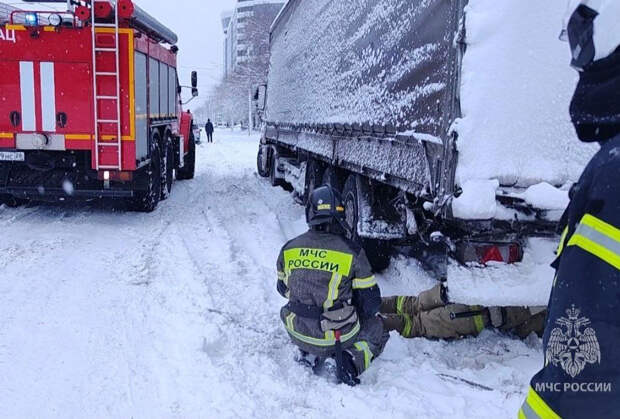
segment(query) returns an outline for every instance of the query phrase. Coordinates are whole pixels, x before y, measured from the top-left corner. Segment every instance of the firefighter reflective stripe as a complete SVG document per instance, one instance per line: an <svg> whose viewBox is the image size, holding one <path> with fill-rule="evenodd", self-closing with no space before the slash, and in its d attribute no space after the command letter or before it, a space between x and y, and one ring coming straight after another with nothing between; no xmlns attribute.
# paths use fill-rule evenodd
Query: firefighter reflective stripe
<svg viewBox="0 0 620 419"><path fill-rule="evenodd" d="M361 279L354 279L352 285L353 289L365 289L370 288L376 285L378 285L374 276L370 277Z"/></svg>
<svg viewBox="0 0 620 419"><path fill-rule="evenodd" d="M21 102L21 109L22 131L36 131L36 121L35 98L34 67L33 62L20 62L20 80Z"/></svg>
<svg viewBox="0 0 620 419"><path fill-rule="evenodd" d="M560 242L556 253L558 257L561 255L564 249L565 243L569 230L568 225L564 230L561 236Z"/></svg>
<svg viewBox="0 0 620 419"><path fill-rule="evenodd" d="M397 297L396 308L396 313L399 314L405 314L403 311L404 302L405 298L404 296L399 296Z"/></svg>
<svg viewBox="0 0 620 419"><path fill-rule="evenodd" d="M478 333L482 332L485 328L485 325L484 320L482 315L478 314L473 317L474 322ZM482 310L482 307L478 306L471 307L473 311L478 311Z"/></svg>
<svg viewBox="0 0 620 419"><path fill-rule="evenodd" d="M328 287L328 294L326 299L323 305L324 310L328 310L330 308L334 305L334 301L337 300L339 293L339 287L341 283L342 276L337 273L333 273Z"/></svg>
<svg viewBox="0 0 620 419"><path fill-rule="evenodd" d="M277 276L278 274L278 280L280 280L283 282L288 286L288 276L286 273L278 271Z"/></svg>
<svg viewBox="0 0 620 419"><path fill-rule="evenodd" d="M587 213L581 221L575 232L569 241L568 246L577 246L599 258L618 269L620 269L620 230L613 226Z"/></svg>
<svg viewBox="0 0 620 419"><path fill-rule="evenodd" d="M363 352L364 356L364 369L368 369L369 366L374 356L374 355L371 351L367 342L365 341L355 342L354 346L358 351Z"/></svg>
<svg viewBox="0 0 620 419"><path fill-rule="evenodd" d="M40 65L41 74L40 78L41 92L41 106L42 130L46 132L56 132L56 109L55 92L54 63L50 62L42 62Z"/></svg>
<svg viewBox="0 0 620 419"><path fill-rule="evenodd" d="M284 267L286 271L292 271L297 269L318 270L333 273L337 273L342 276L350 276L353 260L353 255L341 252L331 250L307 248L294 248L284 251Z"/></svg>
<svg viewBox="0 0 620 419"><path fill-rule="evenodd" d="M523 404L519 412L519 418L532 419L561 419L561 417L555 413L535 391L530 386L530 389L526 400Z"/></svg>
<svg viewBox="0 0 620 419"><path fill-rule="evenodd" d="M295 313L290 313L286 318L286 328L290 335L303 342L311 345L323 347L334 346L336 342L334 331L325 332L325 338L317 338L304 335L296 331L294 325L294 321L296 316ZM349 333L341 335L340 341L345 342L356 336L360 330L359 320Z"/></svg>
<svg viewBox="0 0 620 419"><path fill-rule="evenodd" d="M412 337L411 335L413 326L413 322L411 318L408 314L402 314L402 315L404 319L404 325L402 335L403 337L408 338Z"/></svg>

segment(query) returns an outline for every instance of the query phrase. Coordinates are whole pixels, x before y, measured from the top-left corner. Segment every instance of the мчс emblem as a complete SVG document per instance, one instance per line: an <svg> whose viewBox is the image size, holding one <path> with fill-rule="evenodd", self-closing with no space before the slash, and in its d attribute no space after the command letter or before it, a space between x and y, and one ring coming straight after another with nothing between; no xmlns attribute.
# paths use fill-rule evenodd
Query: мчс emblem
<svg viewBox="0 0 620 419"><path fill-rule="evenodd" d="M554 328L551 333L546 351L546 359L555 366L560 365L565 372L573 378L580 374L585 368L587 364L601 363L601 353L599 343L594 329L590 327L591 321L585 317L579 317L582 312L573 305L571 309L566 310L567 317L561 317L556 320L556 324L561 327Z"/></svg>

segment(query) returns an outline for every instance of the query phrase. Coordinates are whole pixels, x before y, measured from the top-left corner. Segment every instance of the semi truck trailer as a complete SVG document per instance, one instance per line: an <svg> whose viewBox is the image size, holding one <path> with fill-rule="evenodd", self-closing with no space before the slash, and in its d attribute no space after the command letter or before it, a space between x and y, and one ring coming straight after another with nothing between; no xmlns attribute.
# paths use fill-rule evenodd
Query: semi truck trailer
<svg viewBox="0 0 620 419"><path fill-rule="evenodd" d="M546 303L553 273L546 267L552 260L557 238L556 226L568 202L568 192L594 150L578 143L568 116L568 106L576 79L566 45L558 39L565 10L558 2L535 3L512 0L499 2L491 0L360 0L352 3L333 0L290 0L271 26L269 82L256 93L264 124L257 160L258 171L274 185L289 183L302 201L320 184L329 184L342 191L351 238L362 243L376 271L387 268L395 246L419 256L426 266L465 300L484 303L479 294L467 292L472 283L489 285L487 293L506 297L493 303ZM513 293L494 286L511 283Z"/></svg>

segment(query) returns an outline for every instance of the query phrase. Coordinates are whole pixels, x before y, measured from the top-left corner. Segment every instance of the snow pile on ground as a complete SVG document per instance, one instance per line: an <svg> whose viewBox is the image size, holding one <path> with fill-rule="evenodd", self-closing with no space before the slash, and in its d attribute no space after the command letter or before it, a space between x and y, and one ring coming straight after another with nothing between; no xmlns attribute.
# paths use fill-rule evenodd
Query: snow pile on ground
<svg viewBox="0 0 620 419"><path fill-rule="evenodd" d="M547 306L555 274L554 269L550 266L556 257L555 252L558 244L556 240L540 238L529 238L525 247L523 261L515 264L491 263L483 267L468 266L464 267L451 260L448 266L448 284L450 291L450 298L454 301L470 304L514 306L524 305L529 306L540 305Z"/></svg>
<svg viewBox="0 0 620 419"><path fill-rule="evenodd" d="M530 378L542 364L542 350L538 338L523 342L488 331L479 338L453 342L432 342L421 339L405 340L393 335L383 355L362 378L362 385L352 389L315 376L293 360L295 351L279 319L279 309L285 302L276 292L275 260L282 244L305 230L304 211L287 191L271 188L268 181L257 176L255 167L258 137L236 132L217 130L212 144L199 145L196 180L175 183L172 195L152 214L128 213L109 204L30 205L19 209L0 208L0 224L3 234L0 250L0 401L3 417L224 418L354 417L359 418L514 417L525 395ZM400 258L379 280L385 294L414 294L435 284L413 260Z"/></svg>
<svg viewBox="0 0 620 419"><path fill-rule="evenodd" d="M459 161L457 171L457 183L464 185L468 180L498 179L502 185L526 187L545 181L553 185L561 185L576 180L595 150L594 146L585 146L578 141L570 121L568 110L578 73L569 66L570 56L568 44L558 40L567 2L555 1L522 1L470 0L466 10L466 34L467 50L464 56L461 93L463 119L457 122Z"/></svg>

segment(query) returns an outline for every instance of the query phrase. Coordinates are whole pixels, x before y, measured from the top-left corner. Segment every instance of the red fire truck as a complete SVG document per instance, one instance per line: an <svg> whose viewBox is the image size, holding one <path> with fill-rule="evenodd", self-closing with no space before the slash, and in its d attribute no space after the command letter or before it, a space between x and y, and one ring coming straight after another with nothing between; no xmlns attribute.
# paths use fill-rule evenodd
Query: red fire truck
<svg viewBox="0 0 620 419"><path fill-rule="evenodd" d="M176 172L176 179L192 179L194 175L195 151L192 113L183 111L176 64L177 35L129 0L103 1L68 0L66 13L15 10L3 21L0 17L0 201L10 205L17 205L27 199L52 200L106 198L125 199L133 210L151 212L170 193ZM192 72L192 98L197 96L197 75Z"/></svg>

